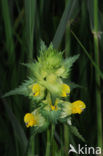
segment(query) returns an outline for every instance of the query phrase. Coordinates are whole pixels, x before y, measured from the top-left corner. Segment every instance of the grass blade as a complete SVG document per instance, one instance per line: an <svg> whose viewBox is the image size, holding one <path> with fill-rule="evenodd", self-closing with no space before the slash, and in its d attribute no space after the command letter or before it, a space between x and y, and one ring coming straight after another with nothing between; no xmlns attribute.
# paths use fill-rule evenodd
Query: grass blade
<svg viewBox="0 0 103 156"><path fill-rule="evenodd" d="M100 74L99 76L97 71L95 71L96 87L96 94L95 92L96 97L97 113L97 131L98 129L97 136L98 134L97 138L98 142L98 146L102 148L102 136L103 138L102 133L102 118L101 103L101 99L100 84ZM94 47L95 57L95 61L99 69L99 63L100 65L99 60L99 46L98 31L98 1L96 0L94 0Z"/></svg>
<svg viewBox="0 0 103 156"><path fill-rule="evenodd" d="M27 144L28 142L23 129L22 128L15 116L9 107L5 100L3 100L4 106L7 113L10 121L12 125L14 132L19 142L19 143L22 147L22 150L24 154L27 146ZM22 139L22 143L21 141Z"/></svg>
<svg viewBox="0 0 103 156"><path fill-rule="evenodd" d="M77 5L78 7L78 1L76 0L69 0L63 14L58 27L54 37L53 40L53 44L55 48L59 48L58 47L62 39L63 35L64 34L67 22L69 22L69 24L72 19L72 17L78 13L79 9L76 10L77 7L78 9ZM76 14L73 14L74 13Z"/></svg>
<svg viewBox="0 0 103 156"><path fill-rule="evenodd" d="M14 48L13 33L13 29L11 24L10 13L8 4L8 0L3 0L1 1L2 7L2 12L4 24L5 29L6 43L6 49L8 53L9 58L9 62L12 63L14 62L15 57Z"/></svg>
<svg viewBox="0 0 103 156"><path fill-rule="evenodd" d="M26 35L25 33L26 37L26 40L28 52L28 59L31 60L33 59L33 46L34 32L35 19L36 15L36 0L28 0L30 1L26 0L25 1L25 13L26 27Z"/></svg>
<svg viewBox="0 0 103 156"><path fill-rule="evenodd" d="M87 56L89 60L90 60L92 64L98 72L98 73L101 77L103 80L103 74L99 68L96 64L95 62L89 54L88 52L81 42L78 38L74 33L72 30L71 32L81 47Z"/></svg>

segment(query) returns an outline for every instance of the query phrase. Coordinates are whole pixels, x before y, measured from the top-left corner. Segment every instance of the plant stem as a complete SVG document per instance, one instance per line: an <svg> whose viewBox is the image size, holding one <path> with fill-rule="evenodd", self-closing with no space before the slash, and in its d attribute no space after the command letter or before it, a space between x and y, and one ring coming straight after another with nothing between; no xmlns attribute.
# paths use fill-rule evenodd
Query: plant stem
<svg viewBox="0 0 103 156"><path fill-rule="evenodd" d="M52 123L51 132L51 142L53 140L54 136L55 129L55 125L53 124Z"/></svg>
<svg viewBox="0 0 103 156"><path fill-rule="evenodd" d="M102 121L101 106L101 100L100 85L100 77L97 71L95 71L96 87L96 97L97 113L97 136L98 134L97 138L98 146L101 147L102 147ZM94 45L95 57L95 61L99 69L99 51L98 36L98 0L94 0L94 32L93 30L94 38Z"/></svg>
<svg viewBox="0 0 103 156"><path fill-rule="evenodd" d="M64 156L66 152L65 151L63 140L63 130L61 126L60 127L60 134L61 146L61 156Z"/></svg>
<svg viewBox="0 0 103 156"><path fill-rule="evenodd" d="M31 139L31 156L33 156L35 153L35 146L34 135Z"/></svg>
<svg viewBox="0 0 103 156"><path fill-rule="evenodd" d="M65 123L64 128L64 139L65 149L66 153L68 153L69 145L69 129L67 125Z"/></svg>
<svg viewBox="0 0 103 156"><path fill-rule="evenodd" d="M47 141L46 152L45 156L50 156L50 129L48 129L47 132Z"/></svg>
<svg viewBox="0 0 103 156"><path fill-rule="evenodd" d="M52 152L51 150L52 155L55 155L55 149L54 142L55 144L54 139L55 127L54 123L53 125L52 123L51 132L51 144L52 148L51 146Z"/></svg>

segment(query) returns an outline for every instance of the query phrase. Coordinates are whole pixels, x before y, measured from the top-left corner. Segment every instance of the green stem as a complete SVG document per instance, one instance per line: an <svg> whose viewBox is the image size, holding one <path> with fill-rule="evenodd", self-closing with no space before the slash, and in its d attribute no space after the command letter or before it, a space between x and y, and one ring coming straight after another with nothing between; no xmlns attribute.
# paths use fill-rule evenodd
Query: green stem
<svg viewBox="0 0 103 156"><path fill-rule="evenodd" d="M31 156L34 156L35 154L35 146L34 135L31 139Z"/></svg>
<svg viewBox="0 0 103 156"><path fill-rule="evenodd" d="M35 152L35 147L34 149L35 145L35 141L34 143L35 138L35 134L34 134L31 132L30 131L31 135L30 138L29 138L26 150L25 155L26 156L30 156L28 155L34 156Z"/></svg>
<svg viewBox="0 0 103 156"><path fill-rule="evenodd" d="M53 125L52 123L51 132L51 144L52 148L51 146L52 151L51 152L53 156L55 155L55 147L54 142L55 144L54 139L55 127L54 123Z"/></svg>
<svg viewBox="0 0 103 156"><path fill-rule="evenodd" d="M68 153L69 145L69 129L67 125L64 125L64 140L65 148L65 152Z"/></svg>
<svg viewBox="0 0 103 156"><path fill-rule="evenodd" d="M51 132L51 142L53 140L54 136L55 129L55 125L53 124L52 123Z"/></svg>
<svg viewBox="0 0 103 156"><path fill-rule="evenodd" d="M61 145L61 149L60 150L61 156L64 156L66 152L65 151L63 139L63 130L61 125L60 127L60 135Z"/></svg>
<svg viewBox="0 0 103 156"><path fill-rule="evenodd" d="M97 133L98 137L97 135L98 146L102 147L102 121L101 106L101 100L100 85L100 77L97 71L95 71L96 87L96 97L97 113ZM99 69L99 51L98 36L98 0L94 0L94 32L93 30L94 38L94 45L95 57L95 61Z"/></svg>
<svg viewBox="0 0 103 156"><path fill-rule="evenodd" d="M48 129L47 132L47 143L46 152L45 156L50 156L50 129Z"/></svg>

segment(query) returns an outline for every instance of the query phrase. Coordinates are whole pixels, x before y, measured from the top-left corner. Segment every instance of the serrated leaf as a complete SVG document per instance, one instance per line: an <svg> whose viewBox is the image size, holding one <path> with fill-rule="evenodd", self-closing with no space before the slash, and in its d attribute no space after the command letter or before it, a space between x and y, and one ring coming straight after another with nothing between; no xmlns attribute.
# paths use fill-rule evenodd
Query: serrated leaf
<svg viewBox="0 0 103 156"><path fill-rule="evenodd" d="M44 41L42 39L40 42L40 52L44 52L47 48L47 46L46 46Z"/></svg>
<svg viewBox="0 0 103 156"><path fill-rule="evenodd" d="M76 55L72 56L74 57L70 57L66 59L65 60L64 64L70 71L70 69L75 61L79 58L80 55L78 54Z"/></svg>
<svg viewBox="0 0 103 156"><path fill-rule="evenodd" d="M76 55L72 56L74 57L70 57L64 60L66 61L63 62L63 66L65 67L65 70L63 74L62 75L63 79L64 77L65 79L71 70L71 68L72 66L79 57L79 54Z"/></svg>
<svg viewBox="0 0 103 156"><path fill-rule="evenodd" d="M28 86L33 83L33 80L31 79L27 80L22 84L22 85L15 89L8 92L2 96L3 98L6 97L13 95L18 95L16 94L21 95L28 96L29 92L28 90Z"/></svg>
<svg viewBox="0 0 103 156"><path fill-rule="evenodd" d="M74 126L69 126L72 133L77 137L84 142L85 142L85 140L81 134L79 133L78 129Z"/></svg>
<svg viewBox="0 0 103 156"><path fill-rule="evenodd" d="M83 86L75 83L67 80L68 81L65 81L66 84L70 86L71 90L71 91L76 88L83 89L87 88Z"/></svg>

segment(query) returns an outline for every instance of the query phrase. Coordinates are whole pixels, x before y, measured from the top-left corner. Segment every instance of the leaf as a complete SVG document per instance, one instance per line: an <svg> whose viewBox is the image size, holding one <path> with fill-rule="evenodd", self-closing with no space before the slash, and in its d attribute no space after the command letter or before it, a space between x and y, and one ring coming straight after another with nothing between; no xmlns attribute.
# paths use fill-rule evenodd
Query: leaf
<svg viewBox="0 0 103 156"><path fill-rule="evenodd" d="M40 42L40 52L45 52L43 51L47 50L47 46L46 46L44 41L42 39Z"/></svg>
<svg viewBox="0 0 103 156"><path fill-rule="evenodd" d="M18 121L12 111L8 104L8 102L7 104L5 100L3 100L4 106L9 119L11 123L13 128L13 132L14 132L18 140L22 147L23 152L25 152L27 145L28 141L25 134L23 129Z"/></svg>
<svg viewBox="0 0 103 156"><path fill-rule="evenodd" d="M88 58L91 62L92 64L98 72L98 73L103 80L103 73L97 65L88 52L79 39L74 33L72 30L71 32L76 40L77 40L78 43L83 50L85 54L86 54Z"/></svg>
<svg viewBox="0 0 103 156"><path fill-rule="evenodd" d="M6 97L13 95L17 95L15 94L21 95L28 96L29 92L28 90L28 86L33 83L33 80L31 79L27 80L22 84L22 85L15 89L8 92L2 96L3 98Z"/></svg>
<svg viewBox="0 0 103 156"><path fill-rule="evenodd" d="M80 10L76 8L78 8L78 0L68 0L67 7L65 9L60 22L54 37L53 40L53 44L55 48L59 48L58 47L62 39L63 35L65 31L65 28L68 21L68 24L74 15L76 16L78 11Z"/></svg>
<svg viewBox="0 0 103 156"><path fill-rule="evenodd" d="M25 23L26 33L25 31L26 39L27 49L28 53L28 57L29 61L33 59L33 45L34 31L35 24L36 14L37 5L36 2L37 4L36 0L28 0L30 1L26 0L24 1L25 9L25 19L26 25Z"/></svg>
<svg viewBox="0 0 103 156"><path fill-rule="evenodd" d="M74 126L69 126L70 129L73 134L84 142L85 142L85 140L79 132L77 128Z"/></svg>
<svg viewBox="0 0 103 156"><path fill-rule="evenodd" d="M64 66L70 70L70 69L75 61L79 58L79 54L72 57L68 57L70 58L65 59L64 64Z"/></svg>
<svg viewBox="0 0 103 156"><path fill-rule="evenodd" d="M94 22L93 15L94 17L93 12L94 10L93 5L93 1L91 0L92 1L87 1L88 10L90 23L91 30L93 30L94 26Z"/></svg>
<svg viewBox="0 0 103 156"><path fill-rule="evenodd" d="M10 13L9 8L9 4L8 0L2 0L1 2L2 8L2 12L4 24L5 30L6 44L7 45L5 45L8 52L9 59L8 60L10 61L10 65L12 63L14 63L15 57L14 47L15 47L13 39L13 29L11 23Z"/></svg>
<svg viewBox="0 0 103 156"><path fill-rule="evenodd" d="M63 78L66 78L71 70L71 68L74 62L79 58L79 54L77 55L76 55L72 57L70 57L64 60L66 61L63 62L63 66L65 67L65 70L63 74L62 75Z"/></svg>
<svg viewBox="0 0 103 156"><path fill-rule="evenodd" d="M72 91L74 89L77 88L83 89L87 88L83 86L75 83L67 80L66 82L65 80L66 84L68 84L70 87Z"/></svg>

